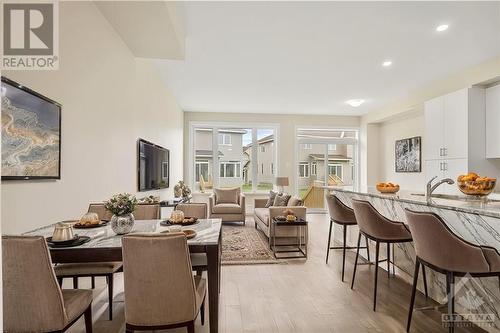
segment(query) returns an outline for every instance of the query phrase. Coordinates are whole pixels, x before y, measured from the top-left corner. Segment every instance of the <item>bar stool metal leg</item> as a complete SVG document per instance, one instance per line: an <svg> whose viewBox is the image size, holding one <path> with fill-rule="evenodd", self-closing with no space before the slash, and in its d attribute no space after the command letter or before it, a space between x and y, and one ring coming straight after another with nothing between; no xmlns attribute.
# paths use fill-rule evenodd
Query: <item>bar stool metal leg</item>
<svg viewBox="0 0 500 333"><path fill-rule="evenodd" d="M342 268L342 272L341 281L344 282L344 276L345 264L346 246L346 237L347 229L346 225L343 225L343 251Z"/></svg>
<svg viewBox="0 0 500 333"><path fill-rule="evenodd" d="M351 285L351 290L353 289L356 272L357 265L359 254L360 244L361 238L361 234L360 232L358 236L357 247L356 255L355 259L353 273Z"/></svg>
<svg viewBox="0 0 500 333"><path fill-rule="evenodd" d="M373 311L376 311L376 305L377 291L378 273L379 256L379 252L380 242L378 241L376 241L376 249L375 268L375 273L374 288Z"/></svg>
<svg viewBox="0 0 500 333"><path fill-rule="evenodd" d="M389 279L390 277L390 265L391 261L390 256L391 252L390 247L390 243L387 243L387 274Z"/></svg>
<svg viewBox="0 0 500 333"><path fill-rule="evenodd" d="M408 316L407 322L407 326L406 331L409 332L410 330L411 322L413 311L414 305L417 286L420 263L417 256L415 262L415 266L413 278L412 292L411 297Z"/></svg>
<svg viewBox="0 0 500 333"><path fill-rule="evenodd" d="M326 259L326 264L328 264L329 253L330 251L331 237L333 222L334 221L330 220L330 224L328 238L327 250Z"/></svg>
<svg viewBox="0 0 500 333"><path fill-rule="evenodd" d="M422 266L423 281L424 285L424 290L426 298L428 298L428 291L427 282L425 266L423 264Z"/></svg>
<svg viewBox="0 0 500 333"><path fill-rule="evenodd" d="M448 331L450 332L448 333L453 333L454 331L454 324L453 320L454 308L454 276L452 272L447 272L446 277L446 287L448 299L448 313L450 322L448 323L449 327Z"/></svg>

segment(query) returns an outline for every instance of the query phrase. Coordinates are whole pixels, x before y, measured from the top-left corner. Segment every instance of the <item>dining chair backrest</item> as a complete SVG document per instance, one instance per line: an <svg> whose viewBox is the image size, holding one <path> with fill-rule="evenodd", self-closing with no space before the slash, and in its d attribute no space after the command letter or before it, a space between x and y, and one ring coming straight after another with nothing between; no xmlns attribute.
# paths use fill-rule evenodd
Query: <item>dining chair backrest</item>
<svg viewBox="0 0 500 333"><path fill-rule="evenodd" d="M492 249L488 247L484 249L477 245L467 242L453 233L439 216L430 212L421 212L413 211L406 209L407 220L413 237L416 254L419 258L430 264L447 271L455 272L468 273L487 272L491 269L487 259Z"/></svg>
<svg viewBox="0 0 500 333"><path fill-rule="evenodd" d="M340 201L337 196L333 194L329 194L327 197L327 201L329 212L331 219L339 223L347 223L356 224L356 218L353 210Z"/></svg>
<svg viewBox="0 0 500 333"><path fill-rule="evenodd" d="M149 220L160 219L160 205L158 204L138 204L135 209L133 213L135 219L138 220Z"/></svg>
<svg viewBox="0 0 500 333"><path fill-rule="evenodd" d="M63 328L68 321L64 305L62 294L55 275L45 238L39 236L2 236L3 312L3 328L5 332L39 332L54 331Z"/></svg>
<svg viewBox="0 0 500 333"><path fill-rule="evenodd" d="M104 203L93 203L89 204L88 212L91 213L96 213L98 216L100 220L109 221L110 221L113 214L106 209Z"/></svg>
<svg viewBox="0 0 500 333"><path fill-rule="evenodd" d="M352 199L352 203L356 218L360 231L373 238L384 240L387 239L399 238L406 233L411 240L411 234L402 223L391 220L382 215L374 208L370 202L364 200Z"/></svg>
<svg viewBox="0 0 500 333"><path fill-rule="evenodd" d="M144 234L128 235L123 237L123 254L125 301L125 316L127 324L146 326L159 326L187 322L195 319L197 314L195 287L186 237L183 233L173 233L169 234Z"/></svg>
<svg viewBox="0 0 500 333"><path fill-rule="evenodd" d="M179 203L176 207L175 209L178 210L182 211L186 217L194 217L200 219L206 219L207 217L207 204L205 203Z"/></svg>

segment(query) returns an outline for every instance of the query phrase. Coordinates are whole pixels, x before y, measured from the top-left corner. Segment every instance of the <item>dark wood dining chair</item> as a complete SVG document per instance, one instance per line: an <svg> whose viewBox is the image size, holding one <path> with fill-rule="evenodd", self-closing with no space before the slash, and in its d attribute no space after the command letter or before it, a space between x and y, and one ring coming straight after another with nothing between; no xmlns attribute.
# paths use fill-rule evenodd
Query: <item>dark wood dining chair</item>
<svg viewBox="0 0 500 333"><path fill-rule="evenodd" d="M361 236L361 234L376 242L375 265L374 292L373 297L373 311L376 311L377 297L377 290L379 263L379 253L380 243L385 243L387 246L388 276L390 276L390 245L396 243L403 243L412 242L412 236L410 231L404 223L390 220L379 213L368 201L353 199L352 203L359 228L358 245L351 284L351 289L353 289L355 279ZM427 285L425 271L423 271L425 294L427 298Z"/></svg>
<svg viewBox="0 0 500 333"><path fill-rule="evenodd" d="M50 256L45 239L40 236L2 236L3 311L3 332L64 332L70 327L83 315L85 320L86 333L92 333L92 290L61 290L58 284L53 270Z"/></svg>
<svg viewBox="0 0 500 333"><path fill-rule="evenodd" d="M183 233L169 233L165 234L132 234L124 236L122 243L123 248L125 311L126 333L138 330L159 330L186 327L189 333L194 333L194 322L200 312L202 326L204 322L204 306L206 294L206 280L200 277L192 275L192 271L187 240Z"/></svg>
<svg viewBox="0 0 500 333"><path fill-rule="evenodd" d="M426 266L446 276L446 289L448 301L448 314L451 318L454 313L454 292L455 277L469 276L474 277L500 277L500 254L495 248L473 244L463 239L452 232L440 216L431 212L419 212L406 209L406 215L414 241L416 255L412 291L407 323L407 333L410 329L420 266ZM449 324L449 332L454 332L454 324L452 320Z"/></svg>

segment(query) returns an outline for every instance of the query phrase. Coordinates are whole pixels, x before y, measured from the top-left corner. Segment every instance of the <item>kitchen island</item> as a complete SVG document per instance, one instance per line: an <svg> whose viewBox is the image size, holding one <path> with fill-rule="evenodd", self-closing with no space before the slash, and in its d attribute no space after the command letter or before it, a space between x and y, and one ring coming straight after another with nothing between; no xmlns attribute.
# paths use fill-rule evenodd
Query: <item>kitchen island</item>
<svg viewBox="0 0 500 333"><path fill-rule="evenodd" d="M328 186L324 188L335 194L347 206L352 207L351 199L367 200L383 215L390 219L406 223L405 208L417 211L429 211L438 214L455 234L470 242L480 245L486 245L496 248L500 253L500 201L495 200L485 201L472 201L460 197L456 200L441 198L433 198L428 202L424 194L412 193L402 191L396 194L382 194L376 191L359 192ZM476 279L456 278L456 308L458 313L465 314L473 313L484 314L492 314L495 319L493 323L481 326L488 332L500 332L500 287L498 278L484 278ZM393 256L397 274L410 283L413 274L415 253L412 242L395 245ZM429 270L427 276L429 288L429 296L440 303L446 303L445 278L442 274ZM357 238L357 230L352 229L348 238L350 245L354 245ZM341 229L335 229L335 239L340 239ZM423 290L423 286L419 284L419 289ZM381 247L381 254L385 252Z"/></svg>

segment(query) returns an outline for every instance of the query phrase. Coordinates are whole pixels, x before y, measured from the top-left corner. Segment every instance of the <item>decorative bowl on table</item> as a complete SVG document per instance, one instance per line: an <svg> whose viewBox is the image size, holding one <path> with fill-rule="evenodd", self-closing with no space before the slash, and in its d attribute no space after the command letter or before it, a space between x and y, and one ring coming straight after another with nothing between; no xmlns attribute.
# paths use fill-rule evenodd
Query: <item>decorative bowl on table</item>
<svg viewBox="0 0 500 333"><path fill-rule="evenodd" d="M481 177L475 173L472 172L466 175L460 175L457 179L457 184L460 191L466 195L483 197L488 195L493 192L496 185L496 178L485 177Z"/></svg>
<svg viewBox="0 0 500 333"><path fill-rule="evenodd" d="M376 184L376 188L380 193L389 194L393 194L397 193L400 189L400 187L398 184L394 184L390 182L386 183L378 183Z"/></svg>

